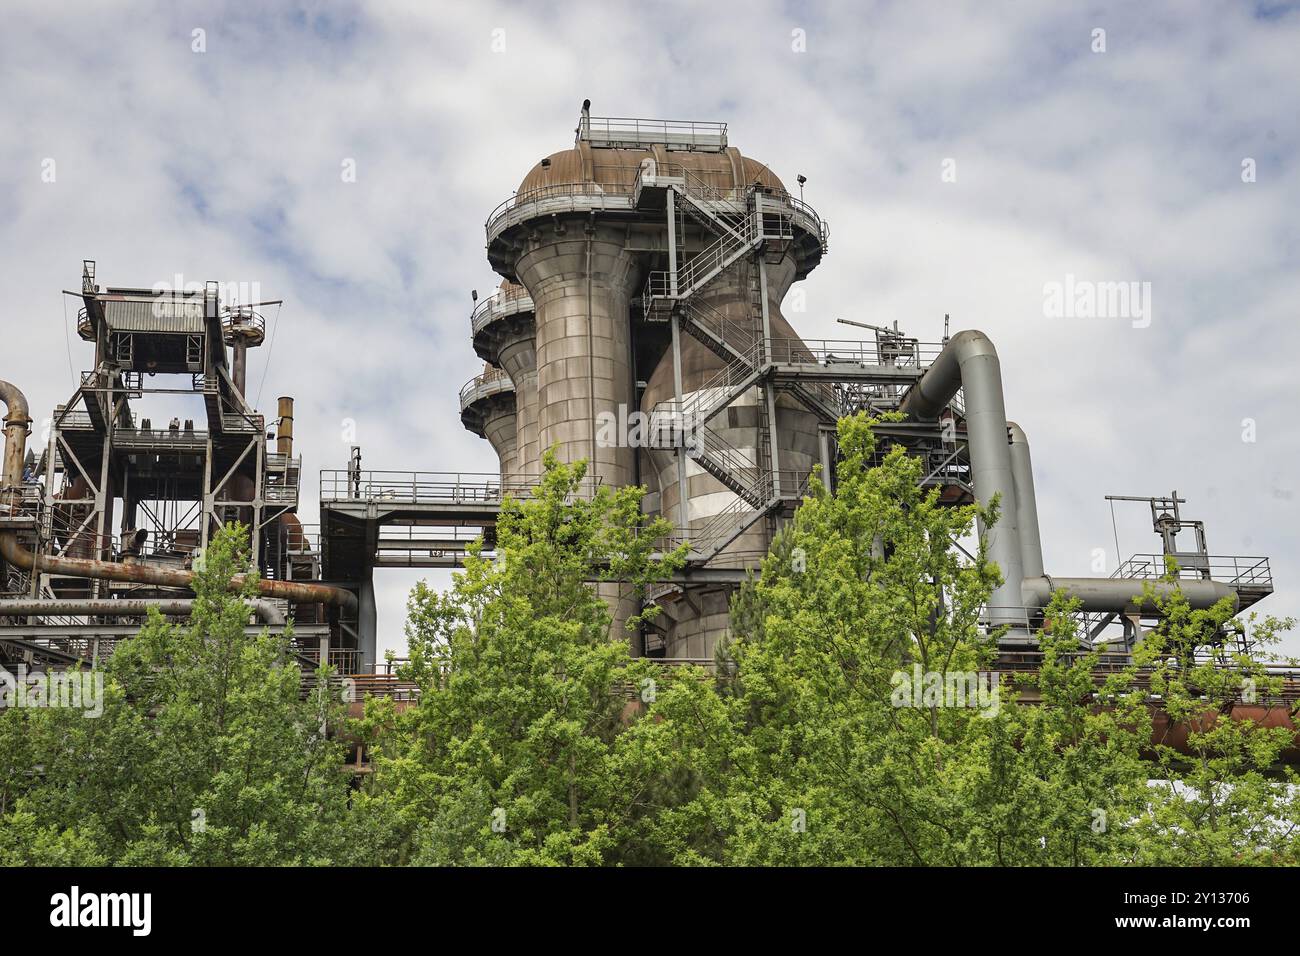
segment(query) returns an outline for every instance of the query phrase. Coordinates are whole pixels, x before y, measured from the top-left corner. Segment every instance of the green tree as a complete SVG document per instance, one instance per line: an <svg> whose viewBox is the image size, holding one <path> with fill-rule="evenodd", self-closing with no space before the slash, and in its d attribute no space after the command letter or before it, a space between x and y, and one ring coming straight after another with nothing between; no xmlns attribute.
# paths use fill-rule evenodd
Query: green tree
<svg viewBox="0 0 1300 956"><path fill-rule="evenodd" d="M655 816L655 839L676 862L739 864L1103 865L1142 862L1234 862L1248 857L1280 859L1290 850L1295 814L1290 772L1268 777L1291 732L1212 716L1229 711L1245 675L1268 681L1253 658L1240 657L1233 671L1198 657L1231 614L1230 606L1192 613L1177 590L1163 605L1164 623L1122 667L1083 645L1078 632L1078 602L1057 593L1046 613L1035 666L982 701L970 682L988 674L998 636L980 625L980 610L1001 578L980 537L975 554L965 559L952 543L996 522L999 504L950 508L920 486L921 464L898 449L879 455L870 420L861 416L840 422L841 461L834 495L818 483L764 562L761 575L740 590L733 607L733 636L720 656L721 693L712 696L683 685L652 709L658 736L675 738L681 765L688 768L692 798ZM1189 732L1194 759L1152 737L1165 715ZM1268 640L1283 623L1265 622L1255 636ZM1174 786L1152 786L1152 777L1163 777Z"/></svg>
<svg viewBox="0 0 1300 956"><path fill-rule="evenodd" d="M1162 624L1145 638L1133 655L1161 711L1153 741L1152 792L1135 825L1136 838L1130 854L1130 861L1145 865L1253 865L1300 862L1300 789L1294 768L1280 763L1284 750L1294 746L1294 733L1284 722L1292 709L1282 696L1282 678L1269 672L1270 650L1295 621L1251 616L1245 623L1257 648L1230 650L1234 608L1228 598L1207 609L1193 610L1179 590L1163 598L1149 586L1144 598L1160 607ZM1166 581L1177 581L1178 566L1169 558Z"/></svg>
<svg viewBox="0 0 1300 956"><path fill-rule="evenodd" d="M244 600L257 592L251 579L242 594L228 593L231 577L249 570L246 530L234 526L217 534L194 581L195 605L186 625L171 624L152 611L137 637L122 644L104 666L105 698L102 716L90 719L69 708L10 710L0 715L0 753L16 755L0 779L0 799L9 810L0 821L0 831L27 848L21 863L60 863L82 858L122 864L273 865L324 863L345 858L349 779L343 767L342 747L332 732L342 724L342 705L328 690L327 671L317 673L317 691L303 700L301 670L290 653L290 635L244 634L249 613Z"/></svg>
<svg viewBox="0 0 1300 956"><path fill-rule="evenodd" d="M504 502L497 526L495 561L473 546L446 596L417 584L408 603L409 661L398 672L419 686L418 705L401 712L390 702L371 701L363 727L375 766L363 804L392 833L391 859L426 864L596 864L621 861L642 852L636 835L658 772L651 748L635 746L627 731L645 698L670 681L649 662L629 658L628 638L647 615L638 599L647 584L681 567L683 550L656 556L669 524L641 513L641 488L599 489L592 495L582 494L585 463L562 465L548 452L540 485L529 499ZM616 611L626 618L623 633L615 631Z"/></svg>

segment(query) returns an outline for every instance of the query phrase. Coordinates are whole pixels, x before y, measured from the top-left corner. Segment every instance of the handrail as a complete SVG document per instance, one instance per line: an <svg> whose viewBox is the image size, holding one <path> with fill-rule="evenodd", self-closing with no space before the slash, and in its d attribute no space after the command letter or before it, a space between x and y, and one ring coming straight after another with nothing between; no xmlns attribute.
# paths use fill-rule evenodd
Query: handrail
<svg viewBox="0 0 1300 956"><path fill-rule="evenodd" d="M520 221L530 217L518 214L522 207L548 200L585 198L593 201L583 205L598 209L614 209L627 210L631 208L632 186L622 184L602 184L591 182L548 184L518 193L499 204L490 212L485 228L489 242L515 220Z"/></svg>
<svg viewBox="0 0 1300 956"><path fill-rule="evenodd" d="M514 390L513 382L503 369L493 368L478 375L462 386L459 392L460 407L464 409L475 401L490 395Z"/></svg>
<svg viewBox="0 0 1300 956"><path fill-rule="evenodd" d="M328 469L320 471L320 501L324 503L354 501L375 501L387 504L499 504L505 496L527 498L540 481L540 477L527 475L502 477L495 473L472 473ZM577 494L579 498L590 498L601 483L599 476L586 476L580 484Z"/></svg>
<svg viewBox="0 0 1300 956"><path fill-rule="evenodd" d="M518 285L503 289L499 289L477 303L471 314L471 331L475 335L492 322L507 315L533 311L532 299L526 288Z"/></svg>
<svg viewBox="0 0 1300 956"><path fill-rule="evenodd" d="M1268 557L1259 556L1207 555L1203 563L1179 567L1177 573L1178 579L1192 579L1203 578L1207 572L1210 579L1238 586L1272 587L1273 581ZM1166 574L1164 554L1136 554L1131 556L1118 567L1111 577L1128 578L1158 579Z"/></svg>
<svg viewBox="0 0 1300 956"><path fill-rule="evenodd" d="M727 123L684 120L643 119L628 117L592 117L585 115L580 118L575 134L575 142L587 141L609 144L630 143L638 145L656 144L720 150L727 145Z"/></svg>
<svg viewBox="0 0 1300 956"><path fill-rule="evenodd" d="M517 193L499 203L489 214L485 223L485 231L488 243L510 226L540 215L580 208L584 211L632 211L636 187L641 174L641 167L627 166L628 182L607 183L579 182L545 184ZM763 193L762 205L770 213L789 213L795 225L805 232L818 238L824 252L829 234L829 226L810 205L782 188L749 185L744 192L759 191ZM704 184L704 188L696 187L697 196L692 194L698 201L709 202L710 198L702 193L718 188ZM526 208L542 203L556 208L533 210ZM715 200L729 205L740 200ZM735 214L735 210L722 210Z"/></svg>
<svg viewBox="0 0 1300 956"><path fill-rule="evenodd" d="M264 334L265 328L265 318L249 306L231 306L224 310L221 316L221 325L224 339L229 340L234 331L247 331L253 333L253 337L261 338Z"/></svg>

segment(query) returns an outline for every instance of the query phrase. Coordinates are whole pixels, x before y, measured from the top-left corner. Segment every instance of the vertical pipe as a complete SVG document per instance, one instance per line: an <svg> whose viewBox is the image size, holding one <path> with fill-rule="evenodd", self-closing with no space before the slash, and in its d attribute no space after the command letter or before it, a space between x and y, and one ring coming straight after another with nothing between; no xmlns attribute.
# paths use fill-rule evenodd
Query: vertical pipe
<svg viewBox="0 0 1300 956"><path fill-rule="evenodd" d="M1016 499L1016 519L1024 575L1027 579L1043 576L1044 568L1030 450L1025 433L1015 422L1008 422L1011 463Z"/></svg>
<svg viewBox="0 0 1300 956"><path fill-rule="evenodd" d="M247 348L242 337L236 334L232 344L233 357L232 370L232 380L241 397L246 397Z"/></svg>
<svg viewBox="0 0 1300 956"><path fill-rule="evenodd" d="M774 392L772 384L769 380L762 385L763 399L766 403L769 432L769 441L774 497L779 497L781 492L779 452L779 443ZM772 350L770 305L767 284L766 261L761 255L758 259L758 272L764 341L764 358L771 362ZM761 192L755 192L756 205L761 203ZM757 206L759 219L761 225L761 205ZM760 469L762 463L756 463Z"/></svg>
<svg viewBox="0 0 1300 956"><path fill-rule="evenodd" d="M361 673L370 673L374 671L377 654L377 615L372 572L368 570L360 585L358 596L358 627L359 649L361 653Z"/></svg>
<svg viewBox="0 0 1300 956"><path fill-rule="evenodd" d="M674 384L677 415L681 420L677 426L684 430L689 427L684 418L684 402L682 376L680 332L680 318L675 308L671 320ZM688 508L684 446L678 446L675 450L677 463L678 507L678 530L684 533L688 527L689 515Z"/></svg>
<svg viewBox="0 0 1300 956"><path fill-rule="evenodd" d="M594 339L593 290L592 263L592 245L594 237L594 213L592 219L588 221L585 232L586 236L585 249L586 261L585 268L586 288L588 391L590 439L590 462L587 475L597 476L596 431L595 360Z"/></svg>
<svg viewBox="0 0 1300 956"><path fill-rule="evenodd" d="M689 426L684 419L684 402L680 334L680 319L675 299L678 289L675 192L671 188L666 191L666 198L669 292L674 301L671 322L674 387L674 395L680 428L685 429ZM684 534L688 528L689 512L684 447L680 446L675 449L678 493L678 529Z"/></svg>
<svg viewBox="0 0 1300 956"><path fill-rule="evenodd" d="M279 423L277 429L277 454L292 458L293 444L294 399L287 396L283 396L278 399L278 413Z"/></svg>
<svg viewBox="0 0 1300 956"><path fill-rule="evenodd" d="M819 429L819 449L822 468L822 481L827 490L833 490L834 477L830 451L830 432L824 429Z"/></svg>
<svg viewBox="0 0 1300 956"><path fill-rule="evenodd" d="M758 260L759 270L760 299L762 319L764 347L763 354L764 360L771 361L772 355L772 341L770 317L770 309L766 277L766 261L760 256ZM756 202L761 201L761 193L755 193Z"/></svg>
<svg viewBox="0 0 1300 956"><path fill-rule="evenodd" d="M3 469L0 475L0 501L7 500L16 506L21 497L23 464L26 438L29 433L30 418L26 398L17 387L8 382L0 381L0 400L6 404L7 413L4 419L4 440Z"/></svg>
<svg viewBox="0 0 1300 956"><path fill-rule="evenodd" d="M981 332L966 329L953 337L923 376L909 388L900 405L900 411L913 417L934 421L960 387L964 389L968 443L973 481L978 500L986 507L995 495L999 497L1001 513L997 526L987 530L989 558L998 565L1004 580L989 598L989 620L995 624L1023 624L1025 599L1022 593L1023 567L1017 520L1018 514L1016 490L1012 474L1007 425L999 358L991 341Z"/></svg>
<svg viewBox="0 0 1300 956"><path fill-rule="evenodd" d="M675 299L678 289L678 276L677 261L675 192L670 187L666 192L666 206L668 229L667 241L668 249L669 295Z"/></svg>

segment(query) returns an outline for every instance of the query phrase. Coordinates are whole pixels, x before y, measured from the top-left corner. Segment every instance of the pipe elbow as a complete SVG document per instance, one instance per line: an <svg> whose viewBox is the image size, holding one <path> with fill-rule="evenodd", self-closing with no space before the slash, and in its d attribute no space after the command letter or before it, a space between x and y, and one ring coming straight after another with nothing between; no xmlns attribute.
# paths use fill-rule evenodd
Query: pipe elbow
<svg viewBox="0 0 1300 956"><path fill-rule="evenodd" d="M1027 436L1021 427L1014 421L1007 421L1009 443L1013 445L1028 445Z"/></svg>
<svg viewBox="0 0 1300 956"><path fill-rule="evenodd" d="M934 420L964 383L964 375L971 374L979 381L989 380L988 372L962 372L969 363L983 359L988 361L981 363L992 368L1000 378L1000 365L996 350L990 338L980 330L963 330L950 338L936 359L925 372L908 390L900 403L899 410L911 417L922 420Z"/></svg>
<svg viewBox="0 0 1300 956"><path fill-rule="evenodd" d="M0 556L7 564L27 570L32 570L35 563L35 555L26 549L18 542L16 534L12 532L0 533Z"/></svg>
<svg viewBox="0 0 1300 956"><path fill-rule="evenodd" d="M952 349L960 360L978 356L988 356L997 359L997 352L995 346L987 334L979 330L967 329L959 332L950 338L947 347Z"/></svg>
<svg viewBox="0 0 1300 956"><path fill-rule="evenodd" d="M0 380L0 400L6 404L7 412L4 421L6 425L21 423L26 426L31 422L27 400L23 392L10 382Z"/></svg>
<svg viewBox="0 0 1300 956"><path fill-rule="evenodd" d="M260 598L249 602L259 621L265 625L282 626L287 623L286 616L275 603L268 599Z"/></svg>

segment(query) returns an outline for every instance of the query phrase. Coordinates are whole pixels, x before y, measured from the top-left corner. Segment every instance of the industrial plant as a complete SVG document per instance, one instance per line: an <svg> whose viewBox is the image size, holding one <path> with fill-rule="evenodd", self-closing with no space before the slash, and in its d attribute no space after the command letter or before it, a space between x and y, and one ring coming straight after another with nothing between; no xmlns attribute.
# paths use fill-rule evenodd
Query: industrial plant
<svg viewBox="0 0 1300 956"><path fill-rule="evenodd" d="M923 483L948 504L1000 501L1001 519L988 532L988 550L1005 578L988 603L984 620L1008 657L1032 648L1053 591L1077 596L1086 640L1123 654L1158 621L1159 608L1133 599L1175 559L1189 603L1202 608L1226 598L1243 611L1273 591L1268 558L1210 555L1201 523L1186 517L1178 493L1147 498L1160 550L1131 557L1107 578L1059 577L1044 566L1029 440L1004 407L1002 366L992 340L972 329L925 342L901 329L846 322L858 339L805 340L781 311L791 287L819 267L832 246L829 223L763 163L733 147L724 123L594 117L584 104L572 146L539 160L486 221L486 256L501 285L475 299L469 326L478 373L459 392L462 424L491 443L501 465L496 475L363 468L359 447L343 466L318 473L319 525L300 523L298 509L312 489L293 446L294 399L281 397L273 414L252 407L246 389L247 352L265 339L262 303L223 302L219 284L187 290L101 286L92 260L82 264L77 330L94 354L73 395L53 410L48 434L35 434L16 362L1 370L5 441L0 503L0 663L57 668L100 660L138 629L149 608L183 621L193 601L192 577L216 528L235 521L247 527L260 596L248 605L250 632L292 626L294 649L304 663L331 662L342 674L365 678L378 670L374 574L386 568L455 568L480 535L489 554L501 501L531 493L548 449L562 462L589 461L585 488L645 486L645 512L668 519L676 531L662 546L690 545L686 567L645 594L615 582L597 584L621 624L647 601L662 609L652 623L629 635L634 656L710 666L728 629L731 596L799 505L816 470L833 484L838 419L859 412L903 416L877 427L881 454L898 445L922 462ZM202 396L204 419L146 418L137 404L166 402L168 396Z"/></svg>

